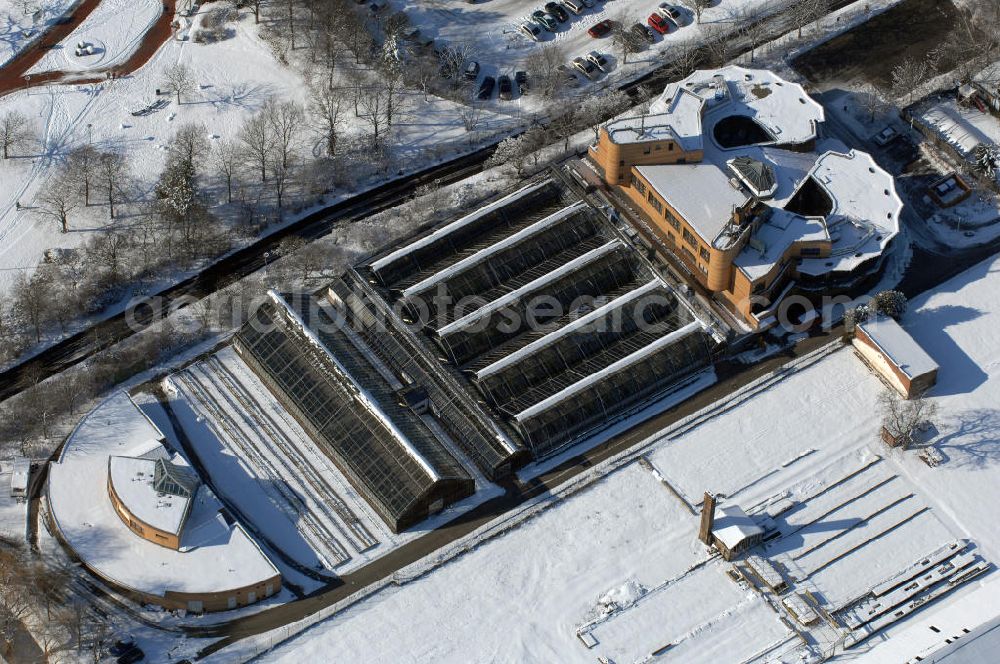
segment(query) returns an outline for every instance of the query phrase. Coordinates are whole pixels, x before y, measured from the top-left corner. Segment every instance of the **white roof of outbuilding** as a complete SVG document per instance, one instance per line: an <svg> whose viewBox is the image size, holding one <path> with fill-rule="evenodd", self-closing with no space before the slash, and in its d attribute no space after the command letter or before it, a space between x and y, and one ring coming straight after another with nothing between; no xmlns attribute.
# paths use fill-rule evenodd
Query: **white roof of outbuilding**
<svg viewBox="0 0 1000 664"><path fill-rule="evenodd" d="M763 528L756 524L739 506L734 504L716 508L716 514L712 531L715 537L723 543L728 549L732 549L746 539L764 533Z"/></svg>
<svg viewBox="0 0 1000 664"><path fill-rule="evenodd" d="M889 360L911 379L921 376L938 369L938 365L913 338L909 333L892 318L887 316L878 316L858 325L864 332Z"/></svg>
<svg viewBox="0 0 1000 664"><path fill-rule="evenodd" d="M278 571L240 525L230 526L220 515L221 503L205 486L200 489L191 508L181 539L181 551L167 548L137 536L121 519L112 505L107 489L109 456L146 456L163 436L125 393L121 392L108 399L83 419L67 440L59 460L51 464L48 491L51 513L64 539L82 561L95 572L119 585L154 595L163 595L167 590L190 593L220 592L264 582L278 576Z"/></svg>

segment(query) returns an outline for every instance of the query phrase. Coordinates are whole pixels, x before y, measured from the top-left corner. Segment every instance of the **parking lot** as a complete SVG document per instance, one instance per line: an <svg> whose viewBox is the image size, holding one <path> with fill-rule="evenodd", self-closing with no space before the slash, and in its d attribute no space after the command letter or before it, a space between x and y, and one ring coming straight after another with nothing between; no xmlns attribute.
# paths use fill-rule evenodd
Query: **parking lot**
<svg viewBox="0 0 1000 664"><path fill-rule="evenodd" d="M469 52L470 58L481 65L474 79L473 94L485 77L512 76L516 70L527 70L530 77L534 68L531 60L547 46L557 46L559 62L572 69L575 58L584 59L592 51L599 53L603 62L599 67L583 62L571 71L581 91L601 86L610 80L647 69L658 60L669 47L681 40L698 41L707 27L730 22L734 13L747 6L761 4L764 0L720 0L704 10L699 24L690 10L679 3L672 4L676 18L671 19L656 13L660 2L652 0L570 0L546 11L545 0L489 0L472 4L437 0L417 0L402 7L414 28L420 30L420 40L433 40L433 48L458 47ZM636 32L636 41L642 49L624 58L612 31L591 30L606 21L627 26L638 23L648 28L645 39ZM540 11L550 16L533 20L532 14ZM650 27L649 17L656 14L660 17L652 20L660 29ZM494 88L487 98L495 98L498 92ZM515 85L513 99L519 98Z"/></svg>

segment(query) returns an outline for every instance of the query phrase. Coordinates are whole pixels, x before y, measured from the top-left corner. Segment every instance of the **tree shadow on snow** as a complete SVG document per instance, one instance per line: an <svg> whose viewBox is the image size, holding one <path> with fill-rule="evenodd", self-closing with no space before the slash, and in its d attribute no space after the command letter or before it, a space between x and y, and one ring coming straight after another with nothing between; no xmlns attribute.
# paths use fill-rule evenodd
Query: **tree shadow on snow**
<svg viewBox="0 0 1000 664"><path fill-rule="evenodd" d="M952 432L931 443L935 448L947 452L949 465L956 466L982 467L988 464L1000 461L1000 410L988 408L963 411L957 418L945 422L943 428Z"/></svg>

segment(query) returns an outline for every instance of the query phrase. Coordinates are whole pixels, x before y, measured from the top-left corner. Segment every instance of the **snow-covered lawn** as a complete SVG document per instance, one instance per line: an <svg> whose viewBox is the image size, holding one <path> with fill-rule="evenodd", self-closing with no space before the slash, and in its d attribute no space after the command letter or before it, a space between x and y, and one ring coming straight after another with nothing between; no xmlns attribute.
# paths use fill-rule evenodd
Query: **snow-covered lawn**
<svg viewBox="0 0 1000 664"><path fill-rule="evenodd" d="M135 51L144 35L162 13L164 6L160 0L102 0L95 10L61 43L49 51L29 70L29 74L57 70L70 72L98 68L106 68L122 63ZM79 56L75 55L76 45L81 42L93 45L93 54Z"/></svg>
<svg viewBox="0 0 1000 664"><path fill-rule="evenodd" d="M795 507L776 521L781 535L760 551L783 565L796 590L810 590L829 606L855 596L954 539L969 538L976 553L994 564L1000 557L995 505L1000 501L1000 325L1000 261L983 262L914 302L903 323L942 368L931 397L940 408L932 443L946 459L934 469L917 459L917 452L890 452L878 442L880 381L846 347L798 366L787 376L727 405L702 425L654 436L648 457L665 480L694 502L704 489L726 493L753 513L768 499L791 496ZM640 463L631 463L560 501L523 524L402 587L390 587L354 605L268 654L264 660L289 662L332 652L345 661L593 661L596 656L617 656L616 661L644 660L652 650L677 641L671 652L712 659L702 648L739 648L738 661L770 648L792 657L801 654L797 639L785 640L772 610L725 577L717 558L700 567L706 553L696 539L697 519ZM977 602L976 621L1000 615L1000 598L994 594L985 602L974 590L993 579L992 574L962 586L918 612L916 620L966 600ZM589 651L574 634L588 623L598 643ZM600 620L606 593L622 607ZM904 619L884 632L890 636L914 621ZM663 611L643 608L662 601Z"/></svg>
<svg viewBox="0 0 1000 664"><path fill-rule="evenodd" d="M0 0L0 65L4 64L31 42L56 19L64 14L67 9L74 4L73 0Z"/></svg>

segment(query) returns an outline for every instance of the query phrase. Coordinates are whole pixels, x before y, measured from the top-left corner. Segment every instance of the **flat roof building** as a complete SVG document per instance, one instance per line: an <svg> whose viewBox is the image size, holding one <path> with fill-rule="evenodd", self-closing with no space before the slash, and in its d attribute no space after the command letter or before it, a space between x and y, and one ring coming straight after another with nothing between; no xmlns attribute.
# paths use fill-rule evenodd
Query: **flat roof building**
<svg viewBox="0 0 1000 664"><path fill-rule="evenodd" d="M871 319L857 324L853 340L853 345L865 362L876 371L891 386L907 399L923 394L936 383L938 365L896 320L887 316L876 316Z"/></svg>
<svg viewBox="0 0 1000 664"><path fill-rule="evenodd" d="M52 522L58 537L92 573L141 603L195 612L227 610L251 604L281 591L281 574L247 532L236 522L209 488L201 484L187 462L164 447L164 437L124 391L109 398L84 418L68 438L58 459L50 465L47 493Z"/></svg>

